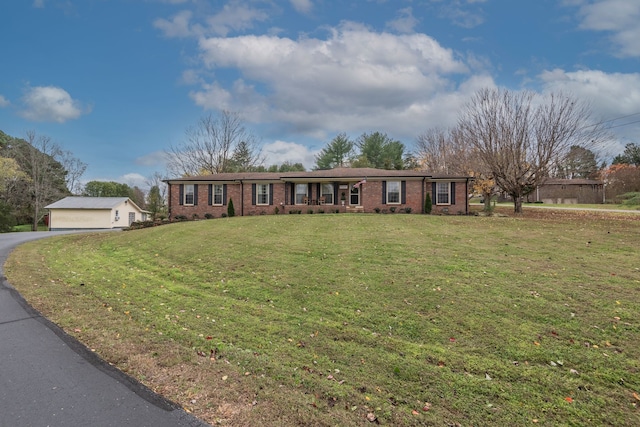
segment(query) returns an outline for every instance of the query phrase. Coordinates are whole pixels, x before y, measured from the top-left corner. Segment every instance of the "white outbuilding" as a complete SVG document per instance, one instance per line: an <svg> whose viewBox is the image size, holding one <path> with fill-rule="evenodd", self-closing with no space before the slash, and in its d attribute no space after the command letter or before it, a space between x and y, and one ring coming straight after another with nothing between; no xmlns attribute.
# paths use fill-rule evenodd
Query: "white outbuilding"
<svg viewBox="0 0 640 427"><path fill-rule="evenodd" d="M89 229L108 229L129 227L133 222L146 220L149 212L141 209L128 197L85 197L71 196L60 200L45 207L49 212L48 226L50 231Z"/></svg>

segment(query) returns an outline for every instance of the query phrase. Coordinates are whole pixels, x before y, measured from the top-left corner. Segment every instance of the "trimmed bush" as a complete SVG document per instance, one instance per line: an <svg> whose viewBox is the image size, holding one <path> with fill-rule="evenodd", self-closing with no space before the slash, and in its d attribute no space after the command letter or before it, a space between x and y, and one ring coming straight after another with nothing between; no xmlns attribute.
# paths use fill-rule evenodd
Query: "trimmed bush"
<svg viewBox="0 0 640 427"><path fill-rule="evenodd" d="M227 213L228 217L234 217L235 215L235 211L232 199L230 197L229 202L227 209Z"/></svg>
<svg viewBox="0 0 640 427"><path fill-rule="evenodd" d="M430 193L426 193L424 210L426 214L431 214L432 210L432 202L431 198Z"/></svg>

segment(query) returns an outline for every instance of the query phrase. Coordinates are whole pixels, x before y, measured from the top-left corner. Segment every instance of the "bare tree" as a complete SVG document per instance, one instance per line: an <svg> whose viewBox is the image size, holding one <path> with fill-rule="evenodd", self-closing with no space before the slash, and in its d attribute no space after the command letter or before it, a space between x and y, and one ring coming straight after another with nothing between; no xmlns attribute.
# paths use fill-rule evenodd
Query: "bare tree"
<svg viewBox="0 0 640 427"><path fill-rule="evenodd" d="M432 128L418 136L415 145L415 151L418 162L425 169L432 173L448 175L453 174L466 174L470 172L471 166L469 162L471 147L462 143L461 139L455 129Z"/></svg>
<svg viewBox="0 0 640 427"><path fill-rule="evenodd" d="M79 159L74 157L70 151L63 151L60 155L60 161L66 172L65 179L66 185L70 192L75 195L78 195L82 193L82 184L80 180L85 171L86 171L87 165Z"/></svg>
<svg viewBox="0 0 640 427"><path fill-rule="evenodd" d="M26 144L14 148L15 157L23 171L27 173L30 178L27 185L27 197L29 197L32 221L32 230L37 230L37 225L44 215L43 207L68 193L65 180L66 172L63 166L59 161L63 153L60 147L47 136L39 136L33 131L27 131L26 136Z"/></svg>
<svg viewBox="0 0 640 427"><path fill-rule="evenodd" d="M186 130L186 139L177 146L171 146L166 152L169 158L167 167L172 174L183 176L193 176L205 174L216 174L230 171L232 164L231 159L236 148L249 149L256 153L258 152L258 145L256 137L245 128L242 118L238 113L224 111L217 116L208 115L201 118L196 126L190 127ZM260 154L254 154L250 158L259 159Z"/></svg>
<svg viewBox="0 0 640 427"><path fill-rule="evenodd" d="M432 128L417 137L415 146L417 159L422 168L434 174L470 176L474 178L473 183L473 192L481 194L487 211L491 209L491 197L497 193L497 188L490 172L478 156L476 148L469 144L465 143L462 133L458 128L443 129L439 128Z"/></svg>
<svg viewBox="0 0 640 427"><path fill-rule="evenodd" d="M159 190L159 195L164 203L167 204L167 184L163 183L166 178L159 172L155 172L145 180L145 184L150 188L156 186Z"/></svg>
<svg viewBox="0 0 640 427"><path fill-rule="evenodd" d="M550 167L567 153L571 146L587 147L602 141L606 136L601 125L590 123L590 110L586 104L562 93L552 93L541 98L532 92L514 92L496 89L483 89L478 92L466 106L459 119L458 126L465 141L477 150L477 155L484 164L499 188L512 197L515 213L522 213L522 198L536 188L549 174Z"/></svg>

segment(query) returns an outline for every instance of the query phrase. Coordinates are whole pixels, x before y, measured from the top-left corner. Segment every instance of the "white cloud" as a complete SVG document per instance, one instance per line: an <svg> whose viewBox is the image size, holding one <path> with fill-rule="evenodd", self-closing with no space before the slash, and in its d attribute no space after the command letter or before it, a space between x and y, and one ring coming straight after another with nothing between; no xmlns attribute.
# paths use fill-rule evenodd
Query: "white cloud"
<svg viewBox="0 0 640 427"><path fill-rule="evenodd" d="M597 70L587 70L568 72L561 69L556 69L543 72L539 77L543 83L545 90L560 90L572 93L578 98L590 101L603 115L611 117L634 113L640 111L640 73L607 73Z"/></svg>
<svg viewBox="0 0 640 427"><path fill-rule="evenodd" d="M154 27L158 28L167 37L173 38L174 37L182 38L187 37L202 37L208 35L227 36L229 33L243 31L253 28L255 22L263 22L269 20L269 15L266 11L251 7L238 0L233 0L222 7L218 13L206 15L201 13L195 14L189 10L180 11L169 19L159 18L153 22Z"/></svg>
<svg viewBox="0 0 640 427"><path fill-rule="evenodd" d="M171 18L171 20L161 19L156 19L153 24L154 26L162 31L166 37L188 37L193 35L192 29L190 27L190 20L192 16L192 12L187 10L178 13Z"/></svg>
<svg viewBox="0 0 640 427"><path fill-rule="evenodd" d="M20 113L21 116L29 120L43 122L54 122L63 123L69 120L76 119L89 110L84 111L79 101L72 99L69 93L61 88L53 86L38 86L36 87L29 87L22 99L24 108Z"/></svg>
<svg viewBox="0 0 640 427"><path fill-rule="evenodd" d="M414 32L415 27L419 21L413 16L411 7L407 7L398 11L398 17L395 19L386 23L386 27L391 29L399 33L410 33Z"/></svg>
<svg viewBox="0 0 640 427"><path fill-rule="evenodd" d="M445 18L449 19L455 25L465 28L473 28L484 23L485 20L483 11L478 7L469 6L476 4L481 4L485 2L484 0L468 0L465 2L461 0L449 0L442 3L440 10L440 15Z"/></svg>
<svg viewBox="0 0 640 427"><path fill-rule="evenodd" d="M168 155L163 151L156 151L143 156L139 157L134 160L137 165L148 167L158 167L162 169L167 165Z"/></svg>
<svg viewBox="0 0 640 427"><path fill-rule="evenodd" d="M120 182L126 184L132 188L136 186L142 189L148 187L147 182L147 178L138 173L128 173L119 177L115 182Z"/></svg>
<svg viewBox="0 0 640 427"><path fill-rule="evenodd" d="M616 119L607 123L611 128L612 133L616 141L612 147L605 147L605 150L609 150L611 155L619 154L622 150L625 142L637 142L637 136L640 132L640 123L634 123L638 118L624 118L622 117L640 112L640 73L607 73L597 70L587 70L568 72L561 69L555 69L541 73L539 77L542 82L545 91L562 91L570 93L579 99L582 99L589 103L596 121Z"/></svg>
<svg viewBox="0 0 640 427"><path fill-rule="evenodd" d="M208 29L215 35L225 36L232 31L240 31L253 28L254 21L261 22L269 20L269 15L264 11L250 7L239 1L232 1L224 6L220 12L207 18Z"/></svg>
<svg viewBox="0 0 640 427"><path fill-rule="evenodd" d="M0 95L0 108L3 108L9 106L10 104L9 100L7 100L4 96Z"/></svg>
<svg viewBox="0 0 640 427"><path fill-rule="evenodd" d="M640 57L640 25L640 2L627 0L600 0L592 3L583 4L580 9L580 15L582 19L580 28L588 30L601 31L605 31L611 33L610 39L615 46L615 51L618 56L627 57Z"/></svg>
<svg viewBox="0 0 640 427"><path fill-rule="evenodd" d="M313 7L313 4L311 0L290 0L290 2L294 8L294 9L300 13L306 14L310 13Z"/></svg>
<svg viewBox="0 0 640 427"><path fill-rule="evenodd" d="M267 144L262 147L262 153L265 157L264 165L268 167L275 164L280 165L285 162L296 163L302 163L306 169L311 169L315 162L315 156L319 151L313 151L304 145L292 142L287 142L278 140L274 142Z"/></svg>
<svg viewBox="0 0 640 427"><path fill-rule="evenodd" d="M33 3L33 7L36 8L43 8L45 7L44 0L34 0Z"/></svg>
<svg viewBox="0 0 640 427"><path fill-rule="evenodd" d="M231 85L216 81L204 84L199 90L192 91L191 96L196 104L208 109L226 109L243 112L246 119L257 122L286 122L292 130L323 139L335 132L359 132L383 129L396 137L408 134L415 138L417 128L424 130L428 125L425 121L432 117L445 121L444 127L456 119L444 114L456 109L460 100L457 96L478 81L493 85L493 81L485 77L473 78L466 84L457 84L455 80L468 74L469 68L449 49L444 48L425 34L398 35L374 32L358 24L344 22L337 28L331 28L328 39L308 38L292 39L274 36L249 36L201 39L200 46L205 66L212 70L220 68L237 69L242 76Z"/></svg>

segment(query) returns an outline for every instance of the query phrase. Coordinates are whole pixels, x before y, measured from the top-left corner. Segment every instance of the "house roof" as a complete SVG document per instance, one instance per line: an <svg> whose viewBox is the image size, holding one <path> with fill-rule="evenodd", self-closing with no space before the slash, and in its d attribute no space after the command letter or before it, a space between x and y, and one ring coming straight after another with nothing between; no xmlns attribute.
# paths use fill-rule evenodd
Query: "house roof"
<svg viewBox="0 0 640 427"><path fill-rule="evenodd" d="M70 196L44 207L48 209L112 209L118 206L124 202L128 201L139 210L141 210L136 204L127 197L92 197Z"/></svg>
<svg viewBox="0 0 640 427"><path fill-rule="evenodd" d="M169 179L165 180L167 183L203 181L284 181L307 180L361 180L367 178L430 178L433 176L425 171L411 170L388 170L372 168L343 168L345 167L325 170L304 171L290 172L264 172L254 173L250 172L240 173L225 173ZM467 178L465 177L448 177L451 178ZM437 178L445 178L443 175Z"/></svg>
<svg viewBox="0 0 640 427"><path fill-rule="evenodd" d="M542 185L602 185L603 183L602 181L585 179L547 179L540 184Z"/></svg>

